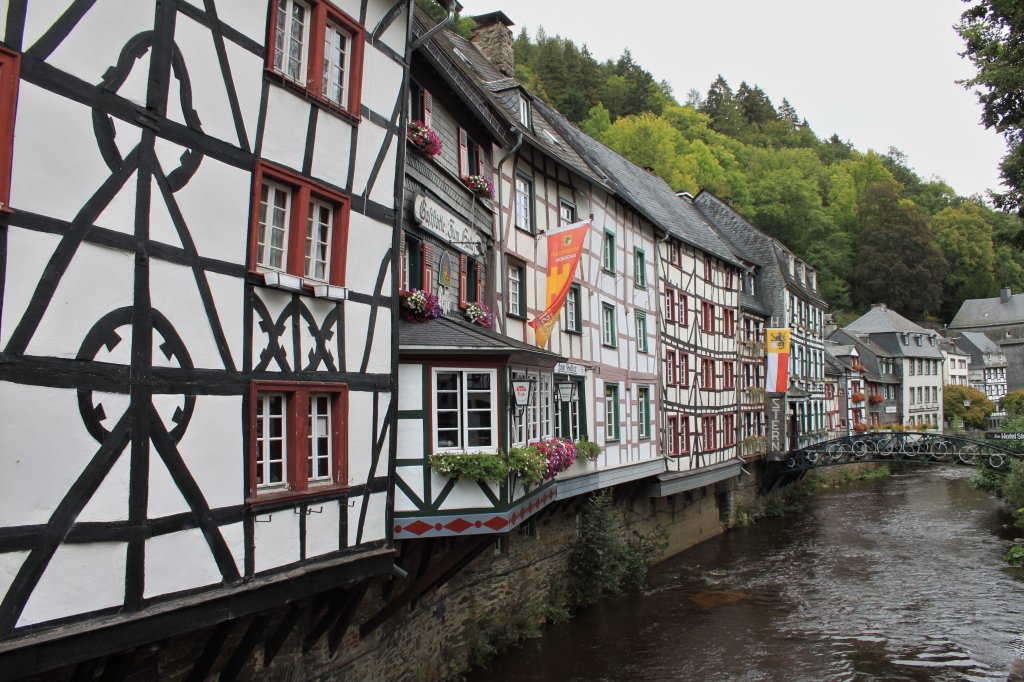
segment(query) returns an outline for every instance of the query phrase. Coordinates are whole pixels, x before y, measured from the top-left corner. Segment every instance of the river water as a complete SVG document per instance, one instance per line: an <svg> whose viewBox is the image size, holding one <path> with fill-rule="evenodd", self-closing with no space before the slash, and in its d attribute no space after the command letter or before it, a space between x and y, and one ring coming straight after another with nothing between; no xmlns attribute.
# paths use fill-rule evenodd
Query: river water
<svg viewBox="0 0 1024 682"><path fill-rule="evenodd" d="M546 628L544 636L500 657L475 679L487 682L677 680L703 681L948 680L1004 680L1014 658L1024 658L1024 583L1019 569L1008 568L999 559L1015 534L999 504L968 485L971 468L930 468L825 490L809 514L765 521L751 528L729 532L652 567L645 592L610 601L565 624Z"/></svg>

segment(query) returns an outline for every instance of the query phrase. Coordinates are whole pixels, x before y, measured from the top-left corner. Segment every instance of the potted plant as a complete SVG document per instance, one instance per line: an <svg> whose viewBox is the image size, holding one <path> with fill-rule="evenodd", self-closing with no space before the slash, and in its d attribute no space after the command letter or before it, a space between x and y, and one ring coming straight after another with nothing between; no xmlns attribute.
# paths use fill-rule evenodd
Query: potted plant
<svg viewBox="0 0 1024 682"><path fill-rule="evenodd" d="M465 317L470 323L482 326L488 329L492 328L493 315L489 309L485 304L473 302L468 304L465 311Z"/></svg>
<svg viewBox="0 0 1024 682"><path fill-rule="evenodd" d="M429 292L416 289L399 292L403 315L409 322L423 322L441 317L443 312L436 296Z"/></svg>
<svg viewBox="0 0 1024 682"><path fill-rule="evenodd" d="M480 198L493 199L494 195L494 187L490 179L482 175L473 175L465 179L466 184L473 193Z"/></svg>
<svg viewBox="0 0 1024 682"><path fill-rule="evenodd" d="M414 149L424 157L431 159L440 154L442 150L442 141L437 133L423 122L418 120L409 122L407 129L407 139Z"/></svg>
<svg viewBox="0 0 1024 682"><path fill-rule="evenodd" d="M576 444L578 456L589 461L595 461L603 449L597 443L584 438L580 439Z"/></svg>

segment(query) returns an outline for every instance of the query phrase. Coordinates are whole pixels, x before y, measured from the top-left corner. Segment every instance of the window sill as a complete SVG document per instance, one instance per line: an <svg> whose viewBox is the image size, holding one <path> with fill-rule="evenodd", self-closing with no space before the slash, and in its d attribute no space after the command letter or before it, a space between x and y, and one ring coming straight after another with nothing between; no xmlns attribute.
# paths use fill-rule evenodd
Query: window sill
<svg viewBox="0 0 1024 682"><path fill-rule="evenodd" d="M321 484L303 491L297 491L285 489L265 492L257 492L255 496L247 497L246 504L249 510L263 512L292 507L298 502L313 503L337 499L347 494L348 486L339 484L329 483L331 484Z"/></svg>
<svg viewBox="0 0 1024 682"><path fill-rule="evenodd" d="M613 344L609 344L602 342L602 347L612 349L617 349L617 345Z"/></svg>
<svg viewBox="0 0 1024 682"><path fill-rule="evenodd" d="M583 330L581 329L564 329L563 332L566 333L577 336L582 336L583 334Z"/></svg>
<svg viewBox="0 0 1024 682"><path fill-rule="evenodd" d="M311 294L318 298L339 301L348 300L348 288L333 285L319 280L314 280L283 272L258 270L251 273L261 279L263 284L267 287L291 292Z"/></svg>
<svg viewBox="0 0 1024 682"><path fill-rule="evenodd" d="M536 239L538 235L536 229L532 228L524 228L518 225L514 225L514 229L519 232L526 234Z"/></svg>
<svg viewBox="0 0 1024 682"><path fill-rule="evenodd" d="M606 275L615 276L616 274L615 270L613 269L609 269L602 266L601 268L601 272Z"/></svg>
<svg viewBox="0 0 1024 682"><path fill-rule="evenodd" d="M526 317L520 314L508 312L505 317L521 321L526 321Z"/></svg>

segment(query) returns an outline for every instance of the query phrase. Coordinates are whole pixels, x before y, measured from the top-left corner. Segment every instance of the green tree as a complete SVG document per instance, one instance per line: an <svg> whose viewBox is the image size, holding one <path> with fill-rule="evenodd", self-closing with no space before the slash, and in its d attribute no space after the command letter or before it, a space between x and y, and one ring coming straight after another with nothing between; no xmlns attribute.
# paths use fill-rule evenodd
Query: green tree
<svg viewBox="0 0 1024 682"><path fill-rule="evenodd" d="M874 184L867 193L863 227L857 247L852 277L854 303L864 308L873 303L884 302L900 313L912 318L919 318L928 313L938 313L941 302L941 287L946 267L945 259L935 246L930 228L924 215L912 202L900 199L895 182Z"/></svg>
<svg viewBox="0 0 1024 682"><path fill-rule="evenodd" d="M975 77L962 81L965 88L973 89L983 109L982 123L1004 135L1009 149L1000 164L1001 176L1008 189L1007 193L994 195L997 203L1007 209L1019 211L1024 208L1024 5L1013 0L980 0L963 13L956 29L965 43L965 51L960 54L972 62L976 70Z"/></svg>
<svg viewBox="0 0 1024 682"><path fill-rule="evenodd" d="M947 207L935 215L931 222L936 245L943 254L948 265L943 281L941 316L947 320L952 318L964 300L994 296L998 289L994 279L995 253L993 246L991 225L983 218L981 207L968 202L956 207Z"/></svg>
<svg viewBox="0 0 1024 682"><path fill-rule="evenodd" d="M1017 389L1008 393L1000 400L1000 404L1003 410L1005 410L1008 416L1013 416L1024 417L1024 389Z"/></svg>
<svg viewBox="0 0 1024 682"><path fill-rule="evenodd" d="M709 88L702 105L700 111L708 115L711 121L711 127L718 132L728 135L737 135L744 127L744 121L733 91L724 78L720 74Z"/></svg>
<svg viewBox="0 0 1024 682"><path fill-rule="evenodd" d="M990 414L994 411L994 404L987 399L983 393L977 389L970 386L958 385L945 385L943 389L943 399L945 419L951 423L963 422L965 426L983 430L988 426ZM965 401L970 404L965 406Z"/></svg>
<svg viewBox="0 0 1024 682"><path fill-rule="evenodd" d="M610 115L608 109L600 102L589 110L587 118L583 120L580 127L582 131L591 137L600 140L611 125Z"/></svg>

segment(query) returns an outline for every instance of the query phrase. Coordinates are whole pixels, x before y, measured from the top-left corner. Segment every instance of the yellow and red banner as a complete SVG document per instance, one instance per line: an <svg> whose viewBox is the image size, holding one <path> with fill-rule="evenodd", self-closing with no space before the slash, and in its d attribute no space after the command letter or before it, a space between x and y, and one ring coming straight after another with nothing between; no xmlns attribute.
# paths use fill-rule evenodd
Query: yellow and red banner
<svg viewBox="0 0 1024 682"><path fill-rule="evenodd" d="M787 392L789 385L790 329L766 329L766 393L782 393Z"/></svg>
<svg viewBox="0 0 1024 682"><path fill-rule="evenodd" d="M576 223L547 232L547 245L548 265L546 289L546 309L527 324L535 329L537 346L542 348L547 346L552 330L558 319L574 277L590 227L589 220Z"/></svg>

